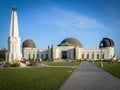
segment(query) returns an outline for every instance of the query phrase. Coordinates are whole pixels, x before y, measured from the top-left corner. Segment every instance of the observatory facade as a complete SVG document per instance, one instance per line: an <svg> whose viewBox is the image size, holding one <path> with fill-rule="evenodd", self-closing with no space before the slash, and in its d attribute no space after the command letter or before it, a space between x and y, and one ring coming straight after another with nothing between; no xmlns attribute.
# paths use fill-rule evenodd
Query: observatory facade
<svg viewBox="0 0 120 90"><path fill-rule="evenodd" d="M42 58L46 59L61 60L71 59L72 60L76 59L79 60L79 59L84 60L82 59L89 60L100 60L101 58L104 59L108 59L106 60L113 58L115 58L114 49L114 43L112 39L106 38L102 38L104 39L100 42L99 47L98 49L87 49L83 48L83 46L80 41L74 38L67 38L63 40L58 46L54 47L53 46L49 47L48 48L43 50L44 49L38 49L35 47L35 43L31 40L26 40L24 41L22 46L23 50L23 57L26 59L38 59Z"/></svg>

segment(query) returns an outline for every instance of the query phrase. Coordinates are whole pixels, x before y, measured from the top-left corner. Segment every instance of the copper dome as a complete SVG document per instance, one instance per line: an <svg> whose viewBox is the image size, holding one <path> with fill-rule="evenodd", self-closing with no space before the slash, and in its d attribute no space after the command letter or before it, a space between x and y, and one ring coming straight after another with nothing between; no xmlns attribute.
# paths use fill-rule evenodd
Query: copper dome
<svg viewBox="0 0 120 90"><path fill-rule="evenodd" d="M76 47L82 48L83 47L79 40L78 40L74 38L67 38L63 40L58 46L67 46L72 45Z"/></svg>
<svg viewBox="0 0 120 90"><path fill-rule="evenodd" d="M34 40L28 39L24 41L22 45L23 48L27 47L32 48L36 48L35 43L32 41Z"/></svg>
<svg viewBox="0 0 120 90"><path fill-rule="evenodd" d="M99 48L106 47L114 47L114 41L112 39L106 38L102 38L104 39L100 42L99 47ZM101 45L102 43L102 47Z"/></svg>

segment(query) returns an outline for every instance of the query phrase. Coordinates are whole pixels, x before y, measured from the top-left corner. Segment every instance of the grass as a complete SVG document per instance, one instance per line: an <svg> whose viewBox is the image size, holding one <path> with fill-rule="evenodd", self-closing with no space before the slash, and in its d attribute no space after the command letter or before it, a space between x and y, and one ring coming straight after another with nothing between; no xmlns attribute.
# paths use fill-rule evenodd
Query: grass
<svg viewBox="0 0 120 90"><path fill-rule="evenodd" d="M108 62L103 62L103 65L105 65L101 68L108 72L117 77L120 78L120 63L117 63L117 62L109 64ZM100 62L95 62L96 66L100 66Z"/></svg>
<svg viewBox="0 0 120 90"><path fill-rule="evenodd" d="M53 67L49 68L46 67L42 68L32 68L16 69L0 69L0 90L59 90L61 86L70 75L73 71L75 69L71 68L51 68Z"/></svg>
<svg viewBox="0 0 120 90"><path fill-rule="evenodd" d="M51 66L77 66L81 63L79 62L45 62L43 63Z"/></svg>

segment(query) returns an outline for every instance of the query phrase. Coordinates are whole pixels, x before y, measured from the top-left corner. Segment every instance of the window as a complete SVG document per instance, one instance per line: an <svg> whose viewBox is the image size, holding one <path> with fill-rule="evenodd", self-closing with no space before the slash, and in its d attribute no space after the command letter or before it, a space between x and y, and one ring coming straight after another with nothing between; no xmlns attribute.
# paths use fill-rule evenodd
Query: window
<svg viewBox="0 0 120 90"><path fill-rule="evenodd" d="M82 59L84 59L84 54L82 54Z"/></svg>
<svg viewBox="0 0 120 90"><path fill-rule="evenodd" d="M87 59L89 59L89 54L87 54Z"/></svg>
<svg viewBox="0 0 120 90"><path fill-rule="evenodd" d="M42 53L41 58L44 58Z"/></svg>
<svg viewBox="0 0 120 90"><path fill-rule="evenodd" d="M46 59L48 59L48 54L46 54Z"/></svg>
<svg viewBox="0 0 120 90"><path fill-rule="evenodd" d="M104 59L104 54L102 54L102 59Z"/></svg>
<svg viewBox="0 0 120 90"><path fill-rule="evenodd" d="M97 59L99 59L99 54L97 54Z"/></svg>
<svg viewBox="0 0 120 90"><path fill-rule="evenodd" d="M35 54L33 54L33 59L35 59Z"/></svg>
<svg viewBox="0 0 120 90"><path fill-rule="evenodd" d="M94 53L92 53L92 59L94 59Z"/></svg>
<svg viewBox="0 0 120 90"><path fill-rule="evenodd" d="M30 54L29 52L28 57L29 61L31 59Z"/></svg>
<svg viewBox="0 0 120 90"><path fill-rule="evenodd" d="M39 54L37 54L37 58L39 59Z"/></svg>

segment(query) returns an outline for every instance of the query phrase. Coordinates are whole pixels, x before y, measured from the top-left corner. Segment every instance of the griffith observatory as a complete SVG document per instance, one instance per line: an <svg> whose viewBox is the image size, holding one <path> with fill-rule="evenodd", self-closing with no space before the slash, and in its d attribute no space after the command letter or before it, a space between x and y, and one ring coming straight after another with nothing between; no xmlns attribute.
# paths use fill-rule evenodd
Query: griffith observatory
<svg viewBox="0 0 120 90"><path fill-rule="evenodd" d="M16 7L12 7L11 21L10 26L10 33L8 39L8 51L6 55L6 61L13 61L18 60L20 61L21 59L30 60L32 59L37 60L43 58L41 59L46 59L59 61L68 60L99 60L104 59L102 60L116 59L116 56L114 52L114 47L115 45L113 40L109 38L105 38L101 39L100 43L99 44L97 49L85 49L82 44L78 39L70 37L63 40L61 40L61 41L58 45L53 47L53 45L51 46L49 46L45 49L37 49L34 41L30 39L25 40L22 44L22 50L20 49L21 45L20 47L21 40L19 34L18 22L17 11Z"/></svg>

